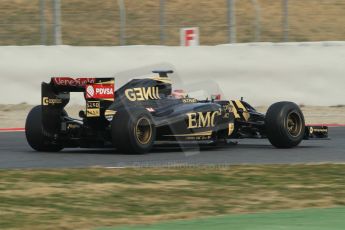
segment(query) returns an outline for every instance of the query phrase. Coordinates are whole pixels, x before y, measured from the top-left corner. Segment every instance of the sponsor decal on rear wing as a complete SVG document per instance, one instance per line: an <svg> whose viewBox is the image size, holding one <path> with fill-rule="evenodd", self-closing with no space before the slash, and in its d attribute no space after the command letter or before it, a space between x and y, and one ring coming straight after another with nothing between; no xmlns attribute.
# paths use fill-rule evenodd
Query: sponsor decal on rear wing
<svg viewBox="0 0 345 230"><path fill-rule="evenodd" d="M94 84L90 85L87 85L86 88L85 98L88 99L110 99L114 98L114 84Z"/></svg>
<svg viewBox="0 0 345 230"><path fill-rule="evenodd" d="M90 91L92 89L88 86L90 86L94 88L94 92L98 94L95 95L101 98L109 98L114 95L114 78L105 78L83 77L76 78L68 77L52 77L50 83L51 87L58 92L86 92L88 87ZM85 94L85 98L95 98L96 97L92 97L89 93L88 97ZM110 88L112 88L112 93L110 92Z"/></svg>
<svg viewBox="0 0 345 230"><path fill-rule="evenodd" d="M62 77L54 77L53 76L52 81L54 85L63 86L68 86L83 87L87 85L85 84L92 84L96 82L96 78L80 78Z"/></svg>
<svg viewBox="0 0 345 230"><path fill-rule="evenodd" d="M60 77L53 77L49 83L42 82L41 91L41 100L43 106L59 106L63 108L69 101L70 97L70 92L83 92L86 100L93 99L105 100L109 100L113 101L115 93L114 92L114 78L82 78Z"/></svg>
<svg viewBox="0 0 345 230"><path fill-rule="evenodd" d="M53 77L49 83L42 82L41 87L42 120L42 122L47 130L52 133L57 133L60 128L60 123L55 121L60 121L60 117L63 112L64 108L70 101L70 92L79 92L83 93L86 101L86 117L89 118L97 117L101 116L101 112L111 104L114 100L114 78L104 78L82 77L78 78L64 77Z"/></svg>

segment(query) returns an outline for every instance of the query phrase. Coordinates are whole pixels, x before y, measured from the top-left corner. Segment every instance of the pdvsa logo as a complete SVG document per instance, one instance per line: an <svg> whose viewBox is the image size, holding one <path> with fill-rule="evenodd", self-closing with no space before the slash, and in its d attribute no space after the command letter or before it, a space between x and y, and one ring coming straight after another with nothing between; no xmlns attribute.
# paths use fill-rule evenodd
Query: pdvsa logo
<svg viewBox="0 0 345 230"><path fill-rule="evenodd" d="M127 89L125 90L125 94L129 101L139 101L152 100L161 99L159 95L159 88L157 87L146 87L148 88L142 87L143 88L139 88Z"/></svg>
<svg viewBox="0 0 345 230"><path fill-rule="evenodd" d="M188 121L188 129L197 128L215 127L215 118L220 115L221 115L221 111L219 110L217 111L211 111L204 113L206 112L199 112L187 113Z"/></svg>
<svg viewBox="0 0 345 230"><path fill-rule="evenodd" d="M114 98L114 85L112 84L103 84L99 85L95 84L96 85L87 85L86 88L86 98L88 99L92 98L97 99L101 99Z"/></svg>

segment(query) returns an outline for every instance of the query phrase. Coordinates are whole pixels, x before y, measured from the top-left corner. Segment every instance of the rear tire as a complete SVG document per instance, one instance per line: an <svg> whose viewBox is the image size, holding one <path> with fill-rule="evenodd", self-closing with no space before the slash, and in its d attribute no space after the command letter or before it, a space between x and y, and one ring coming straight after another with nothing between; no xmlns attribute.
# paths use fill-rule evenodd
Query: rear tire
<svg viewBox="0 0 345 230"><path fill-rule="evenodd" d="M154 142L156 138L156 131L151 114L145 109L140 109L136 108L129 111L125 109L118 111L115 115L112 122L112 137L113 145L120 151L127 154L143 154L149 152L153 146Z"/></svg>
<svg viewBox="0 0 345 230"><path fill-rule="evenodd" d="M54 143L50 139L48 134L44 132L44 130L42 124L42 107L40 104L39 106L35 106L29 113L26 120L25 129L26 138L28 143L34 150L38 151L53 152L57 152L63 149L62 145Z"/></svg>
<svg viewBox="0 0 345 230"><path fill-rule="evenodd" d="M303 139L305 131L305 123L303 114L299 107L295 103L291 102L278 102L270 106L266 114L265 119L266 134L269 140L272 145L278 148L291 148L297 146Z"/></svg>

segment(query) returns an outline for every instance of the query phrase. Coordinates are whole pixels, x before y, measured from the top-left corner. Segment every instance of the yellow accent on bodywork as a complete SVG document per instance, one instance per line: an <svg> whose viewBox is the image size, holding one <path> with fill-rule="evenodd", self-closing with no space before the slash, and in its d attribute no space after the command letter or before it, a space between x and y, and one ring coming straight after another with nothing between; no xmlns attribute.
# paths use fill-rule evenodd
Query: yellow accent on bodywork
<svg viewBox="0 0 345 230"><path fill-rule="evenodd" d="M238 108L242 109L243 111L243 113L242 113L245 120L248 121L250 117L250 115L247 110L243 104L240 100L236 100L235 102Z"/></svg>
<svg viewBox="0 0 345 230"><path fill-rule="evenodd" d="M116 114L116 111L110 110L106 110L104 114L106 116L112 116Z"/></svg>
<svg viewBox="0 0 345 230"><path fill-rule="evenodd" d="M98 108L94 108L96 109L87 109L86 112L86 116L89 117L99 117L100 115L100 109Z"/></svg>
<svg viewBox="0 0 345 230"><path fill-rule="evenodd" d="M97 83L93 83L93 85L97 85L108 84L113 84L114 86L115 82L114 80L110 80L110 81L99 82Z"/></svg>
<svg viewBox="0 0 345 230"><path fill-rule="evenodd" d="M155 77L151 77L150 79L158 81L169 84L173 83L172 82L172 80L168 78L164 78L157 76L153 76Z"/></svg>
<svg viewBox="0 0 345 230"><path fill-rule="evenodd" d="M228 136L229 136L233 133L234 129L234 123L229 123L228 126Z"/></svg>
<svg viewBox="0 0 345 230"><path fill-rule="evenodd" d="M233 101L229 101L229 103L230 103L232 107L232 111L231 111L234 115L235 118L240 118L240 116L237 111L236 107L234 106Z"/></svg>

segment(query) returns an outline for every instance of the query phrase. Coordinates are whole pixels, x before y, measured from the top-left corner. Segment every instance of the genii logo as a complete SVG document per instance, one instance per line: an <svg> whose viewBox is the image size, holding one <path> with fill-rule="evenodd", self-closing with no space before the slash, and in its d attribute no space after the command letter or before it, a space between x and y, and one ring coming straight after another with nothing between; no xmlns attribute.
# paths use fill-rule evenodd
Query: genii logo
<svg viewBox="0 0 345 230"><path fill-rule="evenodd" d="M93 85L87 85L86 88L86 98L88 99L92 98L97 99L110 99L114 98L114 85L112 84L95 84Z"/></svg>
<svg viewBox="0 0 345 230"><path fill-rule="evenodd" d="M143 87L141 88L126 89L125 91L125 94L129 101L138 101L153 100L160 99L159 92L159 88L157 87Z"/></svg>

